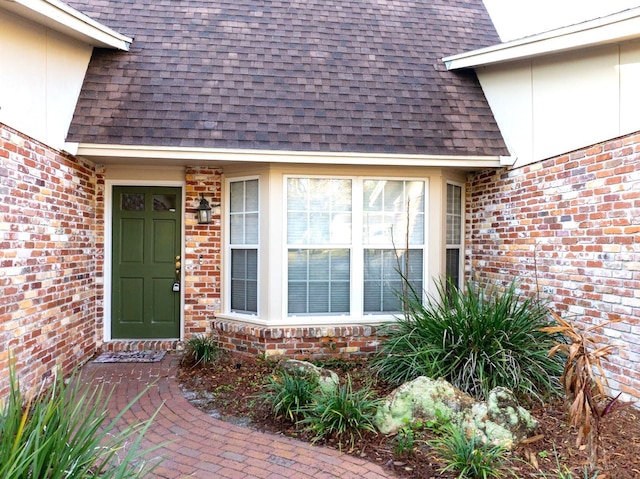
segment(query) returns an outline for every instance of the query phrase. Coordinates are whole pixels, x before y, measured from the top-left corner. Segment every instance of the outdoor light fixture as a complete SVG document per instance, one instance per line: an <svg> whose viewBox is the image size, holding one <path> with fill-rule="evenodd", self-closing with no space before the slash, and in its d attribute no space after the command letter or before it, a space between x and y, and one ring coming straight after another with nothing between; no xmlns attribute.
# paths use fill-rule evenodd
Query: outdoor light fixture
<svg viewBox="0 0 640 479"><path fill-rule="evenodd" d="M212 221L212 209L208 201L204 198L204 194L201 192L201 198L199 206L196 209L198 224L210 224Z"/></svg>

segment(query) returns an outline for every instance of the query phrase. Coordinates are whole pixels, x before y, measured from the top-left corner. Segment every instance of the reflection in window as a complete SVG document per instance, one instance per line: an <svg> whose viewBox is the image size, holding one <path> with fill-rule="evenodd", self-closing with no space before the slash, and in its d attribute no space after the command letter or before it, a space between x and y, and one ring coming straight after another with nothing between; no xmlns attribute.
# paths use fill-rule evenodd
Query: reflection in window
<svg viewBox="0 0 640 479"><path fill-rule="evenodd" d="M423 285L423 256L425 220L425 183L421 181L383 180L365 180L363 186L363 237L364 247L376 247L376 249L364 249L364 313L396 313L402 311L402 298L411 293L408 287L421 296Z"/></svg>
<svg viewBox="0 0 640 479"><path fill-rule="evenodd" d="M158 212L176 212L176 195L170 194L153 194L153 211Z"/></svg>
<svg viewBox="0 0 640 479"><path fill-rule="evenodd" d="M287 182L287 244L317 245L338 244L349 244L351 240L351 180L345 180L314 178L290 178Z"/></svg>
<svg viewBox="0 0 640 479"><path fill-rule="evenodd" d="M122 193L121 196L121 201L120 203L121 211L132 211L130 212L144 211L145 204L145 195L141 193Z"/></svg>
<svg viewBox="0 0 640 479"><path fill-rule="evenodd" d="M409 250L399 250L367 249L364 253L364 313L399 312L403 310L402 298L413 298L414 294L421 295L423 284L422 280L423 270L423 251L419 249ZM406 289L411 284L411 290ZM402 276L409 282L403 281Z"/></svg>

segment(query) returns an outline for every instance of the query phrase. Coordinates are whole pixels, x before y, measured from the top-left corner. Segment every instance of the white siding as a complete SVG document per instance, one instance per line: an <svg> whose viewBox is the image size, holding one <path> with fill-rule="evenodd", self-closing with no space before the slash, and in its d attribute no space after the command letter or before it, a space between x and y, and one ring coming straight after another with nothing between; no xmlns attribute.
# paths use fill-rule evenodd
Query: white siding
<svg viewBox="0 0 640 479"><path fill-rule="evenodd" d="M617 136L640 130L640 94L636 86L640 83L640 40L619 45L610 45L587 51L577 51L505 65L490 66L477 69L479 79L505 138L518 158L516 165L522 165L557 155Z"/></svg>
<svg viewBox="0 0 640 479"><path fill-rule="evenodd" d="M92 46L66 37L56 32L0 10L0 93L0 121L58 150L63 147L65 139L92 51Z"/></svg>

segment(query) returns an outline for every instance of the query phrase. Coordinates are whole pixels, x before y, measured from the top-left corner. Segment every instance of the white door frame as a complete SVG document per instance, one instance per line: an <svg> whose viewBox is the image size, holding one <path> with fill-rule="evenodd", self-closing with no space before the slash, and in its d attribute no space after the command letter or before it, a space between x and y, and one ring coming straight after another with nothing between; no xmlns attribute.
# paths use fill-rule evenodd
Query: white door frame
<svg viewBox="0 0 640 479"><path fill-rule="evenodd" d="M137 186L146 187L150 186L165 187L181 187L181 203L179 207L182 212L181 231L181 250L182 264L184 265L185 241L185 189L186 183L182 181L152 180L128 180L114 179L105 181L104 202L104 251L103 274L103 289L104 293L103 306L103 341L107 342L112 340L111 333L112 266L112 227L113 213L112 209L113 191L113 186ZM171 339L183 340L184 336L184 287L180 291L180 327L179 338L154 338L154 340ZM184 285L184 266L181 271L180 283Z"/></svg>

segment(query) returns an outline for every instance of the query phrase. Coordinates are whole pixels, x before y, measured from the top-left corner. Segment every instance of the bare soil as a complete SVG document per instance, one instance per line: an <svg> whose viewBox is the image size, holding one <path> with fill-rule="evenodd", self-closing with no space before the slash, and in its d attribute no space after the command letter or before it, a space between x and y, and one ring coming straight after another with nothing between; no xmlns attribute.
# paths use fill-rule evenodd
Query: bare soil
<svg viewBox="0 0 640 479"><path fill-rule="evenodd" d="M213 416L244 426L271 433L285 435L308 441L310 437L289 421L275 417L259 397L268 375L273 374L276 364L262 359L231 355L225 355L214 364L203 367L183 364L179 374L179 379L186 397L195 405ZM577 431L567 425L567 409L564 401L558 400L548 404L533 404L529 408L539 425L535 435L529 442L511 453L506 466L519 478L544 478L585 479L585 468L588 463L586 446L576 446ZM603 421L601 435L600 463L597 475L589 474L588 479L623 479L640 478L640 411L632 407L624 407L605 417ZM398 453L396 437L379 434L365 434L348 453L381 464L400 477L433 478L455 478L456 474L439 472L445 465L426 444L434 432L422 431L416 433L414 451ZM327 365L343 378L350 374L355 389L371 383L379 397L383 397L393 389L370 374L366 361L352 361L336 360ZM334 438L320 444L337 448L338 444ZM564 475L558 473L559 466ZM569 470L573 476L566 475Z"/></svg>

